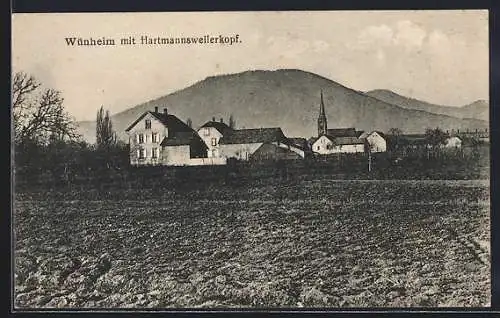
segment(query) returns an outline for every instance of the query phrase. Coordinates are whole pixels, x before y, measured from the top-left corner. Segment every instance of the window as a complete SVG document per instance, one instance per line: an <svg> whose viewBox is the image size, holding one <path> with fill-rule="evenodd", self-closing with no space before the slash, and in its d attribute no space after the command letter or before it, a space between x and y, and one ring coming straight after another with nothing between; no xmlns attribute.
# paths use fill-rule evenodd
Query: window
<svg viewBox="0 0 500 318"><path fill-rule="evenodd" d="M152 157L153 159L157 159L158 157L158 148L152 148Z"/></svg>
<svg viewBox="0 0 500 318"><path fill-rule="evenodd" d="M212 138L211 140L211 144L212 146L216 146L217 144L217 139L216 138Z"/></svg>
<svg viewBox="0 0 500 318"><path fill-rule="evenodd" d="M143 142L144 144L144 134L138 134L138 143L142 144Z"/></svg>
<svg viewBox="0 0 500 318"><path fill-rule="evenodd" d="M151 129L151 121L150 119L146 119L145 122L145 129Z"/></svg>
<svg viewBox="0 0 500 318"><path fill-rule="evenodd" d="M158 137L158 133L152 133L152 141L153 143L157 143L159 138Z"/></svg>
<svg viewBox="0 0 500 318"><path fill-rule="evenodd" d="M138 150L138 155L139 159L145 159L145 149L142 149L142 148Z"/></svg>
<svg viewBox="0 0 500 318"><path fill-rule="evenodd" d="M319 151L320 150L320 146L317 146L317 150Z"/></svg>
<svg viewBox="0 0 500 318"><path fill-rule="evenodd" d="M210 135L210 131L209 128L204 128L204 134L205 136L209 136Z"/></svg>

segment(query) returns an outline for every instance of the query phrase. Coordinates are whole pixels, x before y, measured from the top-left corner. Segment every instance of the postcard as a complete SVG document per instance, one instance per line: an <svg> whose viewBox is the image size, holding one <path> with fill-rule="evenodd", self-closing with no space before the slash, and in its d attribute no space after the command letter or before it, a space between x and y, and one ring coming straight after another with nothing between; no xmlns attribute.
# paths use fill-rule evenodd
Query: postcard
<svg viewBox="0 0 500 318"><path fill-rule="evenodd" d="M12 46L13 252L13 310L241 310L357 309L491 307L489 73L488 10L422 10L418 11L326 11L70 13L17 13L12 15Z"/></svg>

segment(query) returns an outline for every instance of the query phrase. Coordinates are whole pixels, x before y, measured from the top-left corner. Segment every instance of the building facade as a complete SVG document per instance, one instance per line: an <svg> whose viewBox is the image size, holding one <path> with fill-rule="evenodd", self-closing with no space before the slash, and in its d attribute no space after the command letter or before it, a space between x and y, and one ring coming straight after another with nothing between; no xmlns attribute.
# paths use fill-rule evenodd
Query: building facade
<svg viewBox="0 0 500 318"><path fill-rule="evenodd" d="M130 154L130 164L134 166L161 165L190 165L194 163L193 159L207 158L207 147L204 142L195 131L175 116L168 113L166 107L162 113L158 112L158 107L153 111L148 111L144 113L125 130L129 136Z"/></svg>
<svg viewBox="0 0 500 318"><path fill-rule="evenodd" d="M207 158L221 158L220 147L220 140L223 136L231 133L234 130L227 125L226 125L221 118L219 122L216 122L214 117L211 121L207 122L199 128L197 132L200 137L205 143L208 148L207 153Z"/></svg>
<svg viewBox="0 0 500 318"><path fill-rule="evenodd" d="M373 153L386 152L387 150L387 142L385 136L382 132L377 131L373 131L368 133L366 132L362 133L359 138L363 140L366 140L368 148L369 151Z"/></svg>
<svg viewBox="0 0 500 318"><path fill-rule="evenodd" d="M365 152L365 142L357 137L334 137L326 135L323 135L316 140L312 145L312 149L314 153L322 155L327 155L341 153L361 153Z"/></svg>

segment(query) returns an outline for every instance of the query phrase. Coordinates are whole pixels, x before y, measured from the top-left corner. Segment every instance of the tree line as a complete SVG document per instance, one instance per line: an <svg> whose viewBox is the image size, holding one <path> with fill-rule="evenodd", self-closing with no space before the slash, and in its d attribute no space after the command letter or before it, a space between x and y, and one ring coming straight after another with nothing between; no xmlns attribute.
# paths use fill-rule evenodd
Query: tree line
<svg viewBox="0 0 500 318"><path fill-rule="evenodd" d="M120 169L128 163L128 145L118 140L108 111L101 106L96 115L96 144L88 144L77 131L76 122L67 112L64 106L64 99L60 91L50 88L45 88L36 78L23 72L16 72L12 80L12 110L13 140L15 171L17 177L34 178L45 173L61 179L68 179L76 175L106 168Z"/></svg>
<svg viewBox="0 0 500 318"><path fill-rule="evenodd" d="M52 88L46 88L34 77L24 72L18 72L13 75L11 86L12 92L12 111L14 166L14 170L17 180L25 180L31 182L43 175L47 175L54 180L68 180L80 176L96 175L104 171L117 171L129 167L129 155L130 149L128 144L118 139L108 110L101 106L96 115L95 144L87 143L78 132L75 119L71 117L64 107L64 99L61 92ZM236 123L232 113L229 119L229 126L235 129ZM186 122L188 126L192 128L192 121L189 117Z"/></svg>

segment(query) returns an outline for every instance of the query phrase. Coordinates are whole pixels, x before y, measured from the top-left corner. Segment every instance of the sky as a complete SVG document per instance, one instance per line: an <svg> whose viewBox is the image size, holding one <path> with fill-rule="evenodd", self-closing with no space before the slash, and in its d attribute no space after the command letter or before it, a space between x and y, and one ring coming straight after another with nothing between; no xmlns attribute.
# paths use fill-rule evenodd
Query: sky
<svg viewBox="0 0 500 318"><path fill-rule="evenodd" d="M67 111L77 120L94 120L97 109L102 105L113 114L142 103L187 87L209 76L236 73L249 70L300 69L318 74L357 90L388 89L403 95L441 105L461 106L479 99L489 100L489 57L488 12L484 10L454 10L450 11L333 11L237 12L79 13L12 14L12 72L22 71L34 76L46 87L61 90ZM139 39L143 34L150 37L237 36L241 42L236 44L168 45L67 46L65 37L95 38L113 38L119 43L121 38L135 37Z"/></svg>

